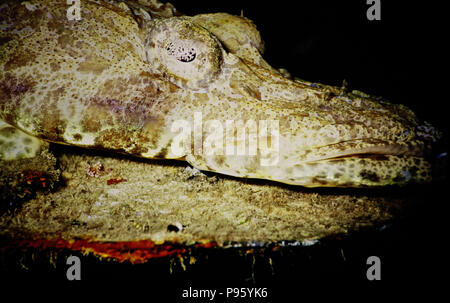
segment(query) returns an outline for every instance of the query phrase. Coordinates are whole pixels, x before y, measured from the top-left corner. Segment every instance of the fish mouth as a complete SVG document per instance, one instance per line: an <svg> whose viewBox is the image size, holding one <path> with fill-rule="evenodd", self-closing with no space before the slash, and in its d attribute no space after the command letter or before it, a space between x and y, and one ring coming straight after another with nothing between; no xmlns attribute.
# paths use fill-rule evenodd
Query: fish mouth
<svg viewBox="0 0 450 303"><path fill-rule="evenodd" d="M364 153L358 152L336 157L331 157L320 160L305 163L295 168L294 172L297 176L296 180L302 180L304 187L378 187L394 185L401 186L413 183L429 183L432 179L432 172L430 163L422 157L373 153Z"/></svg>
<svg viewBox="0 0 450 303"><path fill-rule="evenodd" d="M307 187L377 187L393 185L404 185L412 183L427 183L431 181L432 167L424 152L425 148L423 142L388 142L376 139L355 139L347 141L343 141L320 147L312 148L304 152L302 159L296 163L283 163L285 176L282 182L295 185L301 185Z"/></svg>
<svg viewBox="0 0 450 303"><path fill-rule="evenodd" d="M355 157L359 158L366 157L381 158L385 156L412 157L424 157L424 144L420 142L397 143L387 142L375 139L356 139L354 140L344 141L320 147L315 147L309 151L314 151L314 156L307 157L305 161L317 161L334 159Z"/></svg>

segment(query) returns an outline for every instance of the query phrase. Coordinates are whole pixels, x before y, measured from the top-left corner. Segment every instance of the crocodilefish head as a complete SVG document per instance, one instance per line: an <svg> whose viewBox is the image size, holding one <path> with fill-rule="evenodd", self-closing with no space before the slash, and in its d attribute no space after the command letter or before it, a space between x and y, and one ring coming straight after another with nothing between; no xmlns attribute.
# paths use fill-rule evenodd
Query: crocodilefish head
<svg viewBox="0 0 450 303"><path fill-rule="evenodd" d="M293 79L285 72L271 67L263 58L264 45L254 24L246 18L222 13L191 16L178 16L170 5L165 6L142 2L83 1L80 20L68 20L66 3L51 1L7 2L0 7L1 16L8 16L1 27L0 85L1 89L0 118L29 135L48 141L91 148L106 149L148 158L185 160L198 169L245 178L257 178L304 186L363 187L431 181L431 165L429 160L433 144L439 140L439 132L432 126L419 120L411 110L402 105L388 103L362 93L349 93L340 88Z"/></svg>

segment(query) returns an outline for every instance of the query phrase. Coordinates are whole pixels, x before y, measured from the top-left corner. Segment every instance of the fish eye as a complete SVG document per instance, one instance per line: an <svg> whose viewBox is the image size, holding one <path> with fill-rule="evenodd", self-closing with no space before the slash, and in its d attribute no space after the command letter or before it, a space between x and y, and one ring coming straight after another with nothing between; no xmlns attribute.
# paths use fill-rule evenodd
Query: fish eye
<svg viewBox="0 0 450 303"><path fill-rule="evenodd" d="M182 45L176 45L171 41L167 43L165 47L167 52L169 56L174 56L178 61L187 63L192 61L195 60L196 56L196 52L195 48L191 47L188 46L190 45L184 45L180 43Z"/></svg>
<svg viewBox="0 0 450 303"><path fill-rule="evenodd" d="M149 25L148 34L145 41L147 59L150 67L154 73L161 74L174 84L180 87L197 90L206 88L210 82L214 81L220 72L223 56L223 49L217 38L204 28L191 22L190 17L175 17L164 19L156 19Z"/></svg>

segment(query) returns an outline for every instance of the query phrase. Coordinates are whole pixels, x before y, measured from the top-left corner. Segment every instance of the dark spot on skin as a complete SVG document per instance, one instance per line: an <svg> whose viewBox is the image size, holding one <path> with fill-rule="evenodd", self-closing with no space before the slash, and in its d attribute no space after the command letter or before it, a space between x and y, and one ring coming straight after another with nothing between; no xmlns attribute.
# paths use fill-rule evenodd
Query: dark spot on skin
<svg viewBox="0 0 450 303"><path fill-rule="evenodd" d="M394 179L393 177L393 181L397 183L400 183L405 181L405 176L402 174L398 174Z"/></svg>
<svg viewBox="0 0 450 303"><path fill-rule="evenodd" d="M13 127L5 127L0 130L0 135L6 138L10 138L14 136L17 130Z"/></svg>
<svg viewBox="0 0 450 303"><path fill-rule="evenodd" d="M90 132L97 132L101 130L101 125L102 127L101 121L104 117L100 115L92 113L89 113L85 114L84 118L81 123L82 128L83 132L89 133Z"/></svg>
<svg viewBox="0 0 450 303"><path fill-rule="evenodd" d="M4 70L7 71L13 71L21 67L27 66L28 65L36 58L36 54L32 52L24 52L20 53L20 51L18 54L14 54L11 59L4 64Z"/></svg>
<svg viewBox="0 0 450 303"><path fill-rule="evenodd" d="M62 25L59 23L57 24L49 22L49 27L52 28L56 29L59 33L57 41L58 41L58 46L64 49L68 48L74 46L72 45L75 39L68 33L63 33L64 29Z"/></svg>
<svg viewBox="0 0 450 303"><path fill-rule="evenodd" d="M325 180L318 177L313 177L312 180L312 182L318 184L322 185L326 185L330 183Z"/></svg>
<svg viewBox="0 0 450 303"><path fill-rule="evenodd" d="M108 62L103 58L99 56L89 55L84 62L79 63L77 70L81 72L88 73L101 74L104 70L108 68L109 66Z"/></svg>
<svg viewBox="0 0 450 303"><path fill-rule="evenodd" d="M10 41L14 39L10 37L0 37L0 47L4 44L8 43Z"/></svg>
<svg viewBox="0 0 450 303"><path fill-rule="evenodd" d="M154 156L154 158L161 159L165 159L168 152L168 146L170 146L170 144L168 144L168 145L160 150L160 152Z"/></svg>
<svg viewBox="0 0 450 303"><path fill-rule="evenodd" d="M15 146L15 142L11 141L9 141L5 143L3 147L7 149L11 149Z"/></svg>
<svg viewBox="0 0 450 303"><path fill-rule="evenodd" d="M225 157L220 155L216 155L215 160L215 161L218 166L222 166L223 165L225 161Z"/></svg>
<svg viewBox="0 0 450 303"><path fill-rule="evenodd" d="M83 138L81 134L78 133L73 135L74 140L79 141L83 139L81 138Z"/></svg>
<svg viewBox="0 0 450 303"><path fill-rule="evenodd" d="M65 131L67 123L66 121L60 119L58 110L54 110L47 108L43 110L42 115L43 119L41 119L40 128L43 134L43 137L51 141L56 142L63 141L62 136Z"/></svg>
<svg viewBox="0 0 450 303"><path fill-rule="evenodd" d="M1 92L0 96L3 100L1 101L5 101L7 100L12 98L10 97L19 97L21 96L30 90L35 85L31 82L26 80L19 80L9 76L5 76L5 77L0 83L0 88Z"/></svg>
<svg viewBox="0 0 450 303"><path fill-rule="evenodd" d="M52 91L51 91L49 95L51 96L51 98L57 102L60 98L62 94L63 94L65 90L63 86L62 86L58 88Z"/></svg>
<svg viewBox="0 0 450 303"><path fill-rule="evenodd" d="M60 67L59 64L55 63L56 62L51 62L49 65L52 71L53 72L54 72L58 71Z"/></svg>
<svg viewBox="0 0 450 303"><path fill-rule="evenodd" d="M363 179L368 180L372 182L379 182L380 180L380 178L376 173L365 170L364 170L360 172L360 177Z"/></svg>

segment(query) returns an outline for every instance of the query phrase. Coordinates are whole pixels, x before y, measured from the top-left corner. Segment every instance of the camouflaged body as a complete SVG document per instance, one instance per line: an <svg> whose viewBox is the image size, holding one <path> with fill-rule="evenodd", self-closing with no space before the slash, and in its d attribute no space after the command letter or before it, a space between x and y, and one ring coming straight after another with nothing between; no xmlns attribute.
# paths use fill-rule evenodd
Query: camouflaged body
<svg viewBox="0 0 450 303"><path fill-rule="evenodd" d="M196 168L239 177L268 179L295 185L358 187L430 181L430 166L425 157L430 142L435 139L434 129L423 125L407 107L379 101L363 94L351 94L339 88L290 79L272 67L261 57L264 47L255 25L248 19L221 13L181 17L170 4L163 5L154 1L81 1L81 20L68 20L66 1L43 1L9 2L1 4L0 11L3 21L0 26L0 118L29 135L47 141L90 148L106 149L147 158L178 159L187 161ZM175 134L170 127L178 120L193 121L194 113L201 113L203 121L218 120L225 125L226 121L270 120L279 121L279 144L277 165L261 166L261 150L255 155L197 154L191 149L181 156L173 151ZM203 138L216 136L212 130L205 128L201 130ZM224 143L239 144L235 141Z"/></svg>

